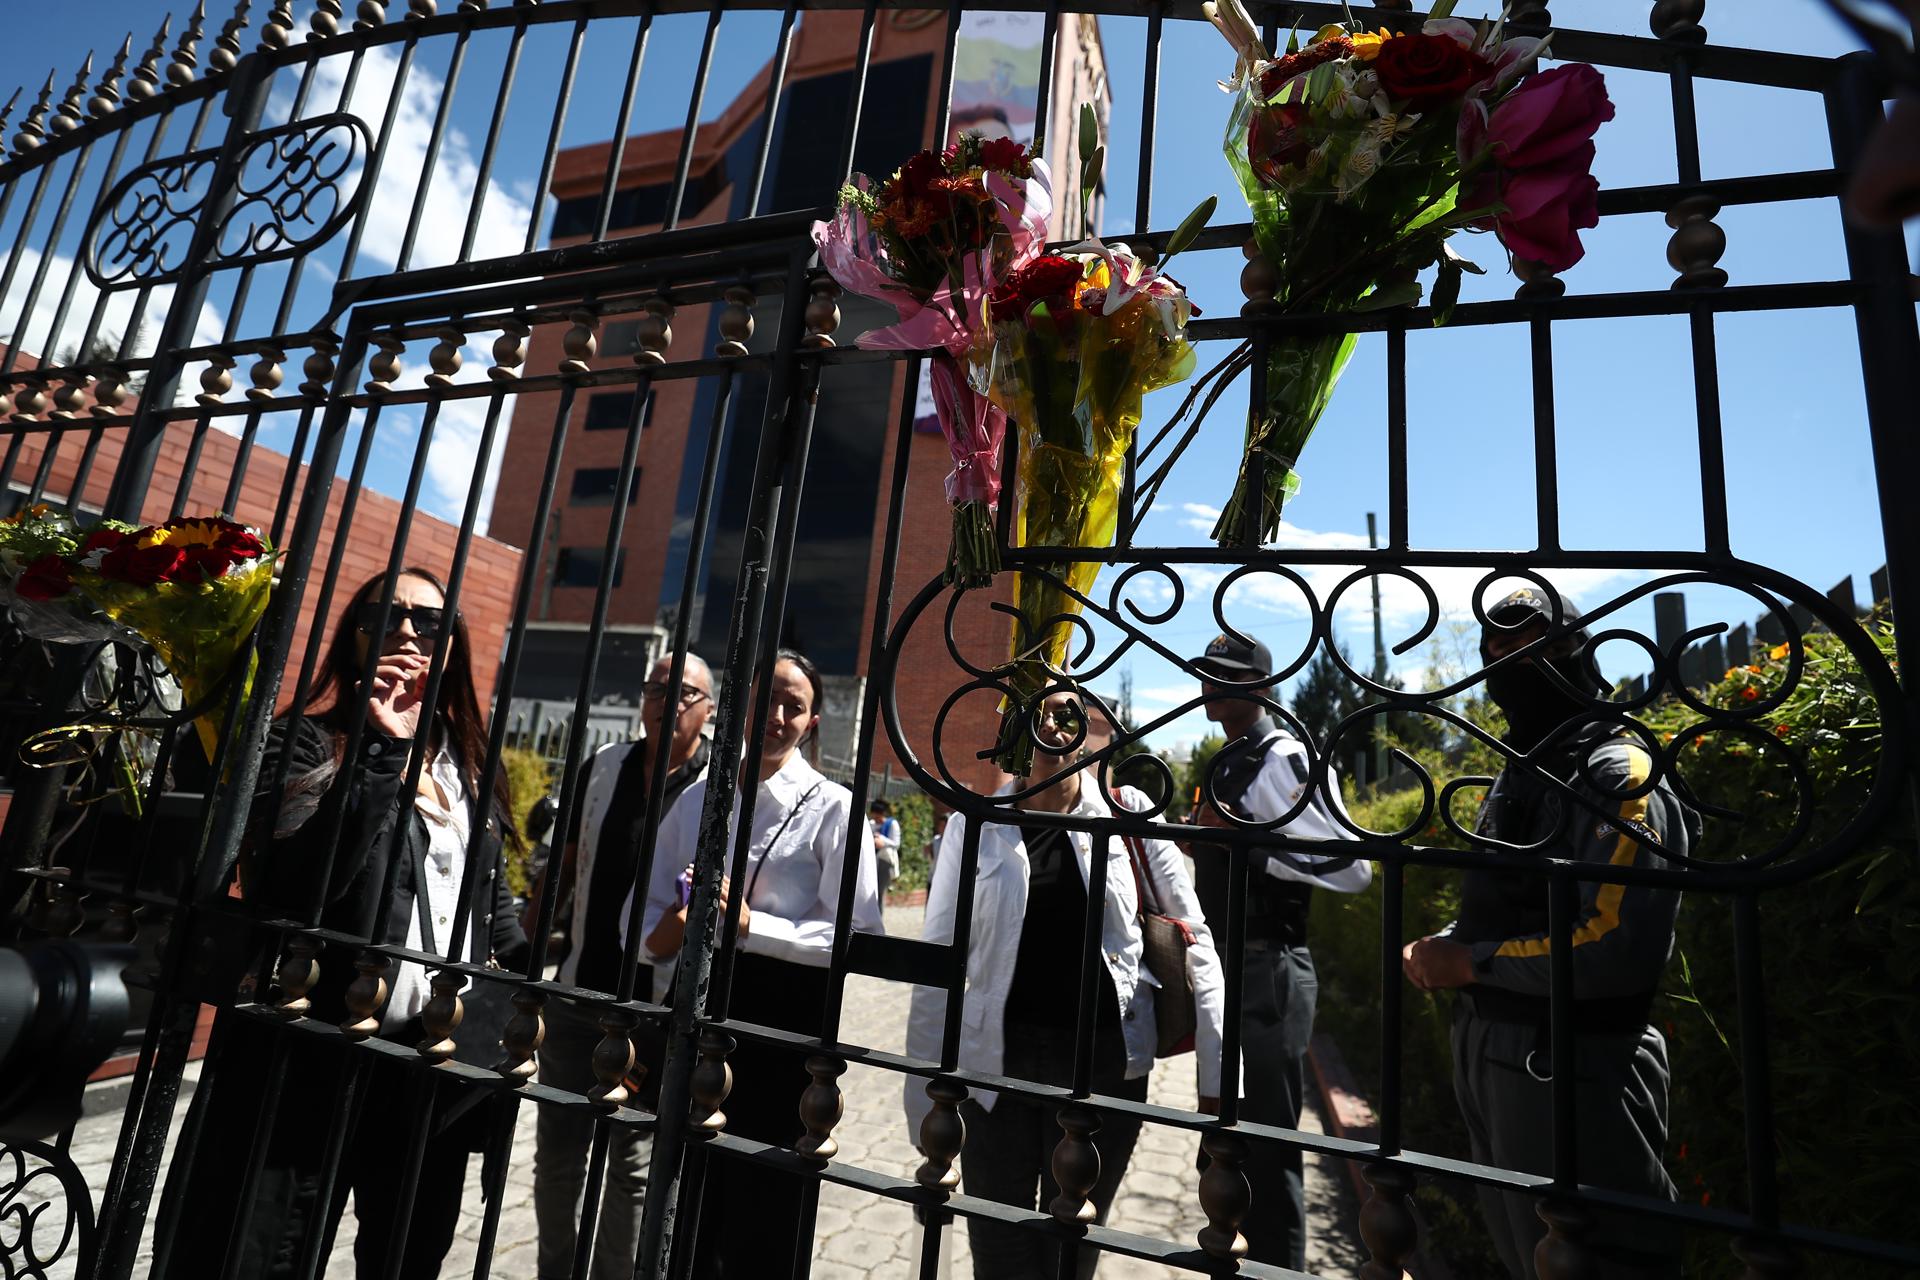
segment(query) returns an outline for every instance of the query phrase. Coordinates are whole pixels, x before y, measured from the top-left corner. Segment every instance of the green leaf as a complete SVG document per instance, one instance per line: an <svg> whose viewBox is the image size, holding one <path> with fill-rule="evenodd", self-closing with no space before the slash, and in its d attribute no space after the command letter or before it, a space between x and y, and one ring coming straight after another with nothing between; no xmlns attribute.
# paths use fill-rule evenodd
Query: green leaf
<svg viewBox="0 0 1920 1280"><path fill-rule="evenodd" d="M1485 269L1457 252L1449 242L1442 246L1445 259L1455 264L1458 269L1477 275L1486 275Z"/></svg>
<svg viewBox="0 0 1920 1280"><path fill-rule="evenodd" d="M1357 312L1377 310L1400 306L1417 304L1422 296L1422 289L1417 280L1391 284L1378 288L1355 303L1353 310Z"/></svg>
<svg viewBox="0 0 1920 1280"><path fill-rule="evenodd" d="M1297 27L1290 30L1287 44L1284 52L1289 55L1297 52L1300 46L1299 41L1299 31Z"/></svg>
<svg viewBox="0 0 1920 1280"><path fill-rule="evenodd" d="M1434 0L1428 16L1428 20L1438 20L1450 17L1455 7L1456 0Z"/></svg>
<svg viewBox="0 0 1920 1280"><path fill-rule="evenodd" d="M1442 327L1449 320L1459 297L1463 275L1460 259L1446 258L1441 261L1431 297L1434 327Z"/></svg>
<svg viewBox="0 0 1920 1280"><path fill-rule="evenodd" d="M1190 212L1170 238L1165 252L1158 265L1163 271L1167 262L1190 246L1200 233L1207 226L1217 207L1218 195L1210 195Z"/></svg>
<svg viewBox="0 0 1920 1280"><path fill-rule="evenodd" d="M1091 103L1082 104L1079 125L1078 151L1083 167L1099 145L1099 133L1097 116Z"/></svg>

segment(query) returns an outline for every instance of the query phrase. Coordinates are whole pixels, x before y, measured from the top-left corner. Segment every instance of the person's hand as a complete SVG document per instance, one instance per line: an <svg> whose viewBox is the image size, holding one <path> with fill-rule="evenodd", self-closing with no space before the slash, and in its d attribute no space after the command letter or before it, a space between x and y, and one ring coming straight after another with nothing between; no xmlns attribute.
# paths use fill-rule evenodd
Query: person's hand
<svg viewBox="0 0 1920 1280"><path fill-rule="evenodd" d="M430 658L420 654L382 655L377 664L368 705L368 717L377 730L391 738L412 739L416 733Z"/></svg>
<svg viewBox="0 0 1920 1280"><path fill-rule="evenodd" d="M1465 945L1436 937L1426 937L1407 944L1403 949L1403 971L1410 982L1419 989L1427 991L1445 990L1472 985L1477 979L1474 970L1471 949Z"/></svg>
<svg viewBox="0 0 1920 1280"><path fill-rule="evenodd" d="M730 903L730 877L723 876L720 887L719 910L722 919L724 919ZM752 911L744 900L740 905L740 917L738 925L738 936L742 938L748 936Z"/></svg>
<svg viewBox="0 0 1920 1280"><path fill-rule="evenodd" d="M1216 1116L1220 1114L1221 1101L1219 1096L1210 1096L1202 1094L1197 1097L1197 1110L1202 1114Z"/></svg>

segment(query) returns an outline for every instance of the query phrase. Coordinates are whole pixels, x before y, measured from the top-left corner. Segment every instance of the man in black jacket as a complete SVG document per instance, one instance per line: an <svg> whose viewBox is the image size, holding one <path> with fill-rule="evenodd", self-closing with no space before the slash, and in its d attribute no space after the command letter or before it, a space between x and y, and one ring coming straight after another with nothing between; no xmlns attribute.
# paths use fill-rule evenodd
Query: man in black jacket
<svg viewBox="0 0 1920 1280"><path fill-rule="evenodd" d="M709 667L698 655L688 654L678 702L669 698L670 656L656 661L644 687L645 740L610 744L594 755L563 858L563 886L572 881L571 948L557 975L561 983L599 992L616 993L623 959L621 909L639 876L652 775L661 734L671 736L663 813L706 769L709 746L702 734L713 707ZM571 1278L593 1117L585 1112L545 1105L537 1117L534 1173L539 1280ZM626 1280L633 1272L637 1226L643 1210L651 1140L625 1126L614 1126L590 1280ZM539 1059L541 1083L583 1095L596 1084L590 1058L603 1033L596 1020L564 1002L553 1002ZM635 997L654 999L653 971L643 950Z"/></svg>
<svg viewBox="0 0 1920 1280"><path fill-rule="evenodd" d="M1699 820L1664 778L1647 787L1655 763L1639 740L1614 722L1588 718L1601 686L1588 661L1576 610L1563 602L1557 629L1553 603L1540 591L1524 587L1494 607L1481 647L1489 666L1558 631L1562 634L1487 676L1488 694L1509 718L1507 745L1519 754L1493 783L1476 828L1488 847L1558 860L1617 866L1662 867L1662 850L1683 855L1699 836ZM1549 1025L1553 945L1548 926L1548 879L1512 870L1474 870L1463 880L1459 918L1440 934L1408 944L1403 953L1407 979L1423 990L1459 989L1452 1038L1456 1090L1476 1161L1541 1174L1553 1172L1553 1093ZM1661 1158L1667 1131L1669 1075L1664 1037L1649 1024L1649 1010L1672 946L1680 892L1665 886L1583 882L1572 931L1578 1175L1580 1182L1665 1199L1676 1195ZM1602 1221L1589 1240L1602 1277L1677 1275L1675 1243L1645 1221L1628 1226ZM1534 1277L1534 1250L1546 1229L1532 1197L1482 1188L1479 1193L1497 1250L1515 1280Z"/></svg>

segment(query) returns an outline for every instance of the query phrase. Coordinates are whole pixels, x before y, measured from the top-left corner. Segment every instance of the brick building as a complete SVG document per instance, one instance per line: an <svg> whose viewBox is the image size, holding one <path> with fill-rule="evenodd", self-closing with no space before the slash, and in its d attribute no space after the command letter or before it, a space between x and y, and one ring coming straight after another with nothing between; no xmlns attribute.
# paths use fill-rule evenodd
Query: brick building
<svg viewBox="0 0 1920 1280"><path fill-rule="evenodd" d="M658 645L681 607L690 610L695 649L714 660L722 655L767 388L764 374L742 372L724 418L720 486L710 527L693 529L701 462L716 419L714 379L661 381L647 406L611 602L612 640ZM850 757L867 669L905 372L897 363L830 367L824 377L803 499L784 641L810 654L830 677L825 742L829 759ZM760 206L746 208L770 65L697 134L681 210L681 226L832 203L861 18L857 12L813 11L797 26ZM603 388L577 400L570 416L558 495L536 593L536 638L549 689L533 671L519 693L532 699L569 696L597 584L634 392ZM936 123L945 22L930 13L884 13L877 24L853 168L882 176L931 140ZM955 80L953 127L1034 137L1041 15L985 14L966 19ZM943 480L951 463L922 388L922 427L912 437L895 613L944 568L949 526ZM1109 106L1097 22L1062 13L1045 146L1055 175L1078 170L1072 153L1080 104L1092 102L1104 126ZM946 651L939 602L916 628L903 653L895 692L908 743L924 761L931 755L929 729L942 703L966 678ZM626 140L608 235L643 233L663 223L681 143L676 130ZM561 153L554 172L554 245L592 236L612 145L602 143ZM538 474L551 443L559 396L519 396L504 461L505 474ZM948 766L974 786L991 785L997 776L971 752L991 742L993 703L982 693L963 702L946 732ZM1005 659L1008 619L975 599L956 620L956 643L979 666ZM529 487L501 485L490 521L493 536L526 546L537 494ZM712 307L691 304L676 311L670 360L712 352L719 336ZM644 664L603 660L596 698L611 703L637 702ZM840 341L892 320L891 309L849 295L841 299ZM615 320L601 330L596 364L625 364L636 348L634 324ZM561 357L559 332L536 331L527 367L552 368ZM680 600L689 546L706 539L705 573L689 600ZM779 327L777 298L759 301L754 349L767 349ZM1080 235L1078 201L1062 197L1053 232L1057 238ZM900 770L884 734L873 767ZM992 594L1010 599L1010 577Z"/></svg>

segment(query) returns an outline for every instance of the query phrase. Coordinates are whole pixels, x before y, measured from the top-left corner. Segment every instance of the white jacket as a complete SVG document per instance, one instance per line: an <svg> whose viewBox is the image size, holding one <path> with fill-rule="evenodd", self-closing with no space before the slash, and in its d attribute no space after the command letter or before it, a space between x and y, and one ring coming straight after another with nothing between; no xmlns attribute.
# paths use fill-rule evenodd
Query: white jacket
<svg viewBox="0 0 1920 1280"><path fill-rule="evenodd" d="M1029 862L1019 825L986 824L981 832L958 1059L961 1069L1000 1075L1005 1058L1004 1013L1028 902ZM1108 853L1101 951L1120 1005L1129 1079L1145 1075L1152 1067L1157 1038L1153 997L1156 982L1144 964L1134 876L1124 844L1115 837ZM1162 910L1186 922L1196 935L1187 957L1195 994L1198 1090L1203 1095L1218 1096L1224 999L1223 971L1181 853L1165 840L1141 840ZM966 820L956 813L946 825L927 900L924 938L938 944L951 944ZM905 1045L908 1056L938 1061L945 1021L946 995L940 989L914 986ZM920 1077L906 1078L904 1107L914 1140L931 1105ZM1083 785L1072 817L1106 818L1113 812L1094 785ZM1092 839L1085 831L1069 832L1083 878L1090 873ZM1118 801L1128 809L1149 807L1146 798L1132 788L1120 788ZM983 1108L991 1110L998 1095L986 1090L975 1096ZM1070 1001L1062 1006L1063 1023L1070 1026L1075 1012Z"/></svg>

